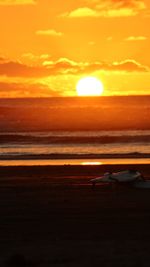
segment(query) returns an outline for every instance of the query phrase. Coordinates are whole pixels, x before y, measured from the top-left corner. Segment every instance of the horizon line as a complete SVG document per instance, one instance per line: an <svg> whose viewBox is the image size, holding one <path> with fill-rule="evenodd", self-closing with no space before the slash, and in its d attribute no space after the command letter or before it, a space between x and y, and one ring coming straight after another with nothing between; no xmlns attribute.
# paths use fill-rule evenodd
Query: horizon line
<svg viewBox="0 0 150 267"><path fill-rule="evenodd" d="M99 96L37 96L31 97L33 96L27 97L0 97L0 100L11 99L45 99L60 98L70 98L85 99L90 98L92 99L97 98L101 99L102 98L107 98L122 97L150 97L150 94L146 94L140 95L142 94L133 95L133 94L131 95L109 95L105 96L107 95Z"/></svg>

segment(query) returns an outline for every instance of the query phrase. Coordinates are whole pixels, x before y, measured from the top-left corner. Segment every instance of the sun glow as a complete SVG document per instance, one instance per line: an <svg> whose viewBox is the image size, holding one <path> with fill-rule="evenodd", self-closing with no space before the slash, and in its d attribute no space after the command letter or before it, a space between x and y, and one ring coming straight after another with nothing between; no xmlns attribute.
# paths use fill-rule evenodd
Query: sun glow
<svg viewBox="0 0 150 267"><path fill-rule="evenodd" d="M102 95L102 94L104 90L104 89L103 85L101 81L94 77L87 77L80 79L78 82L76 88L78 97L79 96L98 96Z"/></svg>
<svg viewBox="0 0 150 267"><path fill-rule="evenodd" d="M81 165L102 165L102 162L98 161L100 162L93 161L89 161L91 162L81 162Z"/></svg>

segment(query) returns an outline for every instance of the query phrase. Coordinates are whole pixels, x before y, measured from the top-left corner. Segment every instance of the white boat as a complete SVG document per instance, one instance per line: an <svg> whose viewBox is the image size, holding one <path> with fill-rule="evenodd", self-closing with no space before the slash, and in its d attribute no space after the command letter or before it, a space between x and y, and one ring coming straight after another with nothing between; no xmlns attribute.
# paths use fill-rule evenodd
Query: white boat
<svg viewBox="0 0 150 267"><path fill-rule="evenodd" d="M110 173L112 172L108 172L104 173L104 175L90 180L90 182L94 185L98 183L115 183L124 185L127 184L133 187L140 188L150 188L150 181L146 181L140 172L135 170L126 170L124 171L116 172Z"/></svg>

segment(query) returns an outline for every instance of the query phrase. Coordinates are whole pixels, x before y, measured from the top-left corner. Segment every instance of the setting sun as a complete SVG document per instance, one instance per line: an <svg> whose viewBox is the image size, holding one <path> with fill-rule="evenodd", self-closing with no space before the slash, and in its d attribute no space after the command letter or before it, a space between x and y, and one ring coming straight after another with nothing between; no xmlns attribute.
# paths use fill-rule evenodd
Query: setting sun
<svg viewBox="0 0 150 267"><path fill-rule="evenodd" d="M76 88L78 96L98 96L102 95L103 91L104 90L103 85L101 81L94 77L87 77L80 79L77 84Z"/></svg>

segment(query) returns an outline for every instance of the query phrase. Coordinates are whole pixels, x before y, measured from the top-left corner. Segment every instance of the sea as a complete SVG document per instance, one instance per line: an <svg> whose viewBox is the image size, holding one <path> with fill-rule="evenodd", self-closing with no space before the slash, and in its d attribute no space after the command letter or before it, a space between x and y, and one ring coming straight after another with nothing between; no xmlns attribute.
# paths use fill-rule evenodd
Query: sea
<svg viewBox="0 0 150 267"><path fill-rule="evenodd" d="M150 96L126 96L122 97L84 97L70 97L46 98L0 99L0 165L57 165L80 164L86 165L93 164L91 165L112 164L141 163L150 164L150 104Z"/></svg>

